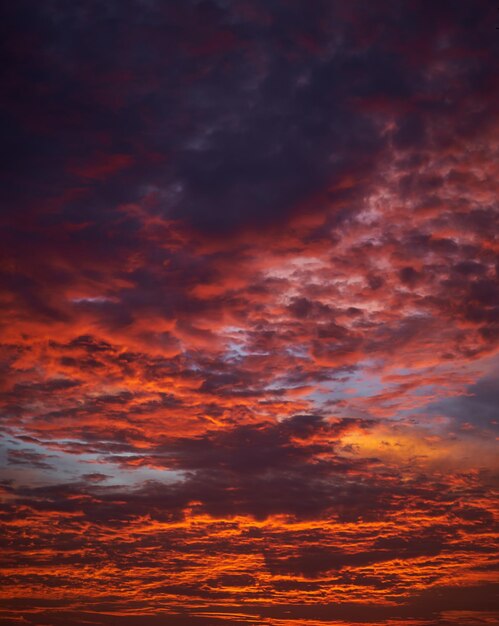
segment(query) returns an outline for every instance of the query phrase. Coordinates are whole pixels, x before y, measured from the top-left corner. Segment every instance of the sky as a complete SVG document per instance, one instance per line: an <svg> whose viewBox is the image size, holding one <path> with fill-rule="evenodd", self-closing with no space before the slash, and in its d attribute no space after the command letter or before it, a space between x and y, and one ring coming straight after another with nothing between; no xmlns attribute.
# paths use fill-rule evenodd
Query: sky
<svg viewBox="0 0 499 626"><path fill-rule="evenodd" d="M499 392L499 13L489 0L77 0L15 0L2 8L2 189L0 271L0 623L7 626L484 626L498 624L497 523Z"/></svg>

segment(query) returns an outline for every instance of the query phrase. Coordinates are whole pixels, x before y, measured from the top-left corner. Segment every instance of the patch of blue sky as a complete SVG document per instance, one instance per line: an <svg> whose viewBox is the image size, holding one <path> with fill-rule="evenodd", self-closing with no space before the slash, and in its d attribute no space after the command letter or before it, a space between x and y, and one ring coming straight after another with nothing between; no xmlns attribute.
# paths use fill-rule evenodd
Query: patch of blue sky
<svg viewBox="0 0 499 626"><path fill-rule="evenodd" d="M0 466L4 480L12 480L18 484L28 484L39 486L60 482L79 482L87 474L98 473L107 477L101 482L107 486L116 485L133 485L141 483L147 480L154 480L167 483L174 483L183 479L185 473L174 470L158 469L145 466L141 467L133 466L129 468L121 464L108 462L102 459L101 455L93 453L87 453L77 454L56 450L33 443L28 443L12 439L0 441ZM39 467L25 463L9 463L8 454L8 449L15 450L21 450L41 455L40 460L49 467ZM70 444L81 444L85 442L73 441L62 442ZM128 454L123 460L134 457Z"/></svg>
<svg viewBox="0 0 499 626"><path fill-rule="evenodd" d="M297 345L293 346L288 346L285 351L293 357L302 358L310 358L310 352L308 347L304 345Z"/></svg>
<svg viewBox="0 0 499 626"><path fill-rule="evenodd" d="M230 341L227 346L227 348L222 358L229 361L240 360L249 355L250 354L246 349L243 342Z"/></svg>
<svg viewBox="0 0 499 626"><path fill-rule="evenodd" d="M368 397L376 395L386 389L386 384L383 383L379 375L372 374L364 369L354 371L351 375L347 375L343 376L339 379L334 379L327 382L320 383L320 389L310 394L310 398L317 402L322 402L334 400L346 400L358 397Z"/></svg>

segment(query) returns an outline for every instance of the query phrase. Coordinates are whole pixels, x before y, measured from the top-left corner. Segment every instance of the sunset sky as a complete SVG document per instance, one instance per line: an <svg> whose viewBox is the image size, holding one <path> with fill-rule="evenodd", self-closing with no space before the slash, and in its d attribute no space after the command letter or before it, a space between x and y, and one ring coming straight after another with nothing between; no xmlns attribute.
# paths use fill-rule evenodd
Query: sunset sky
<svg viewBox="0 0 499 626"><path fill-rule="evenodd" d="M499 10L488 0L12 0L2 9L2 194L0 262L0 495L0 625L7 626L490 626L498 624L497 494L499 398Z"/></svg>

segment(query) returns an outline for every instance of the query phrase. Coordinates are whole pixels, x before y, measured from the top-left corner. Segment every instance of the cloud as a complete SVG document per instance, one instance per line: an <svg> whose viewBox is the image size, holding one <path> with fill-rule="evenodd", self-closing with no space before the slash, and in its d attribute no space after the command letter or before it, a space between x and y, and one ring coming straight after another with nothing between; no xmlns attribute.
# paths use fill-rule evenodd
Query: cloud
<svg viewBox="0 0 499 626"><path fill-rule="evenodd" d="M6 453L0 520L7 564L2 574L8 602L0 617L6 623L248 624L303 625L323 622L432 625L490 622L493 561L497 352L498 346L497 103L495 8L484 1L398 3L332 2L186 0L181 3L140 0L32 3L20 0L7 6L2 24L6 63L1 106L5 182L0 269L0 415Z"/></svg>
<svg viewBox="0 0 499 626"><path fill-rule="evenodd" d="M54 469L52 465L46 462L46 459L55 456L53 455L47 455L35 452L25 449L8 449L8 465L23 465L39 469L46 470Z"/></svg>

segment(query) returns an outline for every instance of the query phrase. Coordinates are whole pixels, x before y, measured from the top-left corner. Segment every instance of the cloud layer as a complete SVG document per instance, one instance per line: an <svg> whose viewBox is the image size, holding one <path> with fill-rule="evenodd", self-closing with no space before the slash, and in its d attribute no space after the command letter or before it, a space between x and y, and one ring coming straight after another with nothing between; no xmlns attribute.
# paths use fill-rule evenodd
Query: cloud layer
<svg viewBox="0 0 499 626"><path fill-rule="evenodd" d="M90 624L123 626L257 624L304 626L320 623L425 626L495 624L497 441L499 306L497 42L495 8L485 1L417 2L184 1L133 0L35 3L20 0L5 8L2 112L3 164L7 176L0 219L3 235L0 270L2 530L2 623L46 626Z"/></svg>

